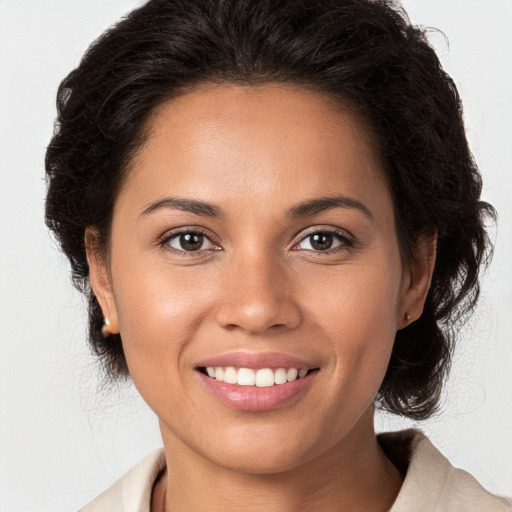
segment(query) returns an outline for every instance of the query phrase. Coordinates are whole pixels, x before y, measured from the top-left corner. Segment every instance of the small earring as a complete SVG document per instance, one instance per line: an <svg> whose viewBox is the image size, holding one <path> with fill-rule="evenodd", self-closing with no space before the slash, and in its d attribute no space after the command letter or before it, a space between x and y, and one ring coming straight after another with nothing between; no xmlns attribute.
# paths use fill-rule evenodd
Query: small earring
<svg viewBox="0 0 512 512"><path fill-rule="evenodd" d="M408 322L411 320L411 317L408 312L405 312L404 315L404 319L407 323Z"/></svg>
<svg viewBox="0 0 512 512"><path fill-rule="evenodd" d="M104 320L104 325L103 325L101 330L103 337L107 338L107 337L111 335L109 328L109 327L111 323L108 317L105 317Z"/></svg>

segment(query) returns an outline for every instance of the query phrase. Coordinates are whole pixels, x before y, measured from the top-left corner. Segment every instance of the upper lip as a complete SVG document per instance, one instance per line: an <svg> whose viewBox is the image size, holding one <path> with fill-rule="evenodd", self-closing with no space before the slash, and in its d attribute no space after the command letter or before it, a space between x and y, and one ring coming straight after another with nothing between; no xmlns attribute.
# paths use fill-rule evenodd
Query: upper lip
<svg viewBox="0 0 512 512"><path fill-rule="evenodd" d="M281 353L271 352L258 353L254 352L233 352L221 354L201 361L196 366L200 368L209 367L229 367L257 369L262 368L283 368L310 369L316 368L316 365L291 355Z"/></svg>

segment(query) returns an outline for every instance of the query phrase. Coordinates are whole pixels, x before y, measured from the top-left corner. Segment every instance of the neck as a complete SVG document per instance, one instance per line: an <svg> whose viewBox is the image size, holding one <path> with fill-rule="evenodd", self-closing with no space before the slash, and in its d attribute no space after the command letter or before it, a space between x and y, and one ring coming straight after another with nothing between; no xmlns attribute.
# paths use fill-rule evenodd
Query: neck
<svg viewBox="0 0 512 512"><path fill-rule="evenodd" d="M372 426L364 430L355 427L341 442L326 453L289 470L268 474L243 473L218 466L182 444L168 432L163 435L169 470L155 489L152 512L161 512L165 501L165 511L193 512L198 510L219 511L277 512L354 511L382 512L389 510L400 488L402 481L401 475L385 455L378 443Z"/></svg>

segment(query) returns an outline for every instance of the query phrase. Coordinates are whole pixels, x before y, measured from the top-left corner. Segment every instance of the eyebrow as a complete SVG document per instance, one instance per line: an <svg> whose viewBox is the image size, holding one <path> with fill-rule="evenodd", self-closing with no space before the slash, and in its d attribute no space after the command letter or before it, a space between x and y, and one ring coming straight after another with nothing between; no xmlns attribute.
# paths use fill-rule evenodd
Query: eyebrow
<svg viewBox="0 0 512 512"><path fill-rule="evenodd" d="M294 217L311 216L330 209L339 208L352 208L360 211L372 221L373 215L365 205L359 201L345 196L333 196L316 198L297 204L288 211L289 216ZM147 215L155 211L168 208L186 211L199 215L211 217L219 217L223 216L222 210L214 204L202 201L180 198L164 198L150 204L139 216Z"/></svg>
<svg viewBox="0 0 512 512"><path fill-rule="evenodd" d="M199 215L211 217L220 217L223 215L221 209L211 203L196 200L180 198L174 198L165 198L152 203L139 215L142 216L147 215L157 210L170 208L173 209L177 209L193 213Z"/></svg>
<svg viewBox="0 0 512 512"><path fill-rule="evenodd" d="M373 220L373 216L371 212L364 204L357 200L349 197L341 196L333 196L331 197L322 197L309 200L292 207L289 211L289 216L294 217L310 216L335 208L348 208L358 210L371 220Z"/></svg>

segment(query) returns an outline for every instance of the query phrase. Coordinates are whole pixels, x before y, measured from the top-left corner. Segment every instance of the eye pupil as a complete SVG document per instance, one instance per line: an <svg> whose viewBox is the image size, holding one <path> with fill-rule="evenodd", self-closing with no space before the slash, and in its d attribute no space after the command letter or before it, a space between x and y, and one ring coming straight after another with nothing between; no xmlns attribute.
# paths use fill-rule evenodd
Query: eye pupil
<svg viewBox="0 0 512 512"><path fill-rule="evenodd" d="M311 235L310 242L312 247L316 250L326 250L332 247L333 243L333 235L326 233L318 233Z"/></svg>
<svg viewBox="0 0 512 512"><path fill-rule="evenodd" d="M179 243L182 249L188 251L197 251L202 247L203 243L203 235L199 233L187 233L180 235Z"/></svg>

